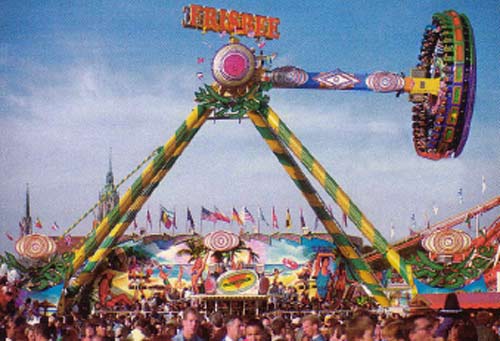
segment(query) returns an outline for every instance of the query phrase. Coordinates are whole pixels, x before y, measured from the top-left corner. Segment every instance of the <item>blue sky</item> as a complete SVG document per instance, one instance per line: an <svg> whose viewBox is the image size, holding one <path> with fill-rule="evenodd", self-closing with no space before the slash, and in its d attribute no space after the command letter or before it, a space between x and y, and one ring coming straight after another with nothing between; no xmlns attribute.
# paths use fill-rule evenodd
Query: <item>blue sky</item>
<svg viewBox="0 0 500 341"><path fill-rule="evenodd" d="M0 5L0 170L0 229L17 234L19 221L23 215L26 183L30 183L32 216L41 218L46 233L55 220L63 230L96 202L108 168L108 154L111 147L115 180L119 180L172 135L194 106L194 93L204 82L211 83L210 61L215 52L228 41L214 33L205 34L181 27L182 7L190 3L178 1L132 2L119 1L67 3L3 1ZM500 139L498 68L500 49L497 36L500 7L497 1L386 1L380 3L361 1L204 1L199 4L277 17L281 19L279 40L267 42L264 53L278 53L272 67L293 65L312 71L329 71L337 68L357 73L381 70L407 73L416 64L422 33L434 13L452 8L468 16L474 29L478 62L476 105L468 142L460 158L435 162L419 158L413 150L411 127L411 105L403 95L303 90L271 90L272 107L325 167L374 225L388 238L391 223L396 227L396 238L407 236L413 213L420 228L428 216L432 223L484 202L500 193ZM138 222L143 225L146 208L156 217L159 205L177 209L181 231L184 227L186 206L190 206L197 220L202 205L210 209L215 206L229 214L232 207L240 208L245 204L256 216L259 205L270 222L271 207L275 206L283 227L286 208L290 207L294 224L298 226L299 208L303 207L308 225L313 225L313 217L304 200L249 121L240 123L224 121L205 125L139 214ZM86 220L76 229L75 234L87 234L91 222ZM0 242L0 250L12 250L12 243L4 238ZM326 202L339 214L332 200L321 192ZM481 193L481 176L486 178L487 190ZM492 214L481 217L481 225L487 224ZM255 42L245 38L241 42L255 48ZM463 189L463 204L459 203L457 191ZM203 82L196 78L197 71L205 74ZM118 190L124 194L131 181ZM205 57L205 63L197 64L197 57ZM358 234L351 223L348 233ZM440 207L437 216L433 212L433 206Z"/></svg>

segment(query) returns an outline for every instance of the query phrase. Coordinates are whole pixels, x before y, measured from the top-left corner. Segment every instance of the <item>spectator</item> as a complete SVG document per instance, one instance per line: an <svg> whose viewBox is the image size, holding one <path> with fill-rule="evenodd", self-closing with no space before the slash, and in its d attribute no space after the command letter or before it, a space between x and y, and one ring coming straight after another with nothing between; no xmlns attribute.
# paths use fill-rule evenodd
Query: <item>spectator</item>
<svg viewBox="0 0 500 341"><path fill-rule="evenodd" d="M191 307L188 307L183 311L182 316L182 329L179 334L175 335L173 339L175 341L205 341L197 335L198 328L200 323L198 314L197 310Z"/></svg>
<svg viewBox="0 0 500 341"><path fill-rule="evenodd" d="M373 341L373 336L375 327L375 323L368 315L364 314L360 314L348 321L346 328L346 335L348 341Z"/></svg>
<svg viewBox="0 0 500 341"><path fill-rule="evenodd" d="M241 335L241 329L240 329L242 322L240 318L236 316L231 316L226 322L226 334L224 338L222 339L225 341L237 341L240 339Z"/></svg>
<svg viewBox="0 0 500 341"><path fill-rule="evenodd" d="M302 320L303 337L304 336L306 336L309 340L314 341L326 341L319 331L320 329L321 322L318 316L310 314L311 315L306 315Z"/></svg>

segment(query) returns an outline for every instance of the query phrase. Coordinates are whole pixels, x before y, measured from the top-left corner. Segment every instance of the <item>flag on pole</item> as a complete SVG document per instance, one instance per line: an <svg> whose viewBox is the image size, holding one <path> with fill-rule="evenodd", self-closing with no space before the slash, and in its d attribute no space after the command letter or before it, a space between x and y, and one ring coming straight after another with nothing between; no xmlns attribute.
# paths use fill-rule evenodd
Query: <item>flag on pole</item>
<svg viewBox="0 0 500 341"><path fill-rule="evenodd" d="M234 207L233 206L232 213L232 220L236 222L237 224L241 226L244 225L244 221L243 221L238 213Z"/></svg>
<svg viewBox="0 0 500 341"><path fill-rule="evenodd" d="M292 224L290 212L289 208L287 208L286 212L285 227L288 229L292 228Z"/></svg>
<svg viewBox="0 0 500 341"><path fill-rule="evenodd" d="M250 212L246 206L245 206L243 210L244 216L244 221L247 222L255 223L255 220Z"/></svg>
<svg viewBox="0 0 500 341"><path fill-rule="evenodd" d="M462 188L459 188L458 192L457 193L458 199L460 204L463 204L463 192Z"/></svg>
<svg viewBox="0 0 500 341"><path fill-rule="evenodd" d="M171 211L160 205L160 219L163 223L166 228L169 229L174 226L175 216L175 212Z"/></svg>
<svg viewBox="0 0 500 341"><path fill-rule="evenodd" d="M486 187L487 189L486 182L484 174L482 177L482 193L483 195L486 191Z"/></svg>
<svg viewBox="0 0 500 341"><path fill-rule="evenodd" d="M435 215L437 215L439 210L439 208L435 202L433 205L433 211Z"/></svg>
<svg viewBox="0 0 500 341"><path fill-rule="evenodd" d="M471 223L471 215L470 217L469 213L467 213L465 218L465 222L468 228L470 229L472 228Z"/></svg>
<svg viewBox="0 0 500 341"><path fill-rule="evenodd" d="M152 219L149 209L148 209L146 214L146 218L147 224L150 228L150 229L154 228L152 226Z"/></svg>
<svg viewBox="0 0 500 341"><path fill-rule="evenodd" d="M300 222L301 228L304 228L306 225L305 220L303 214L303 210L304 209L300 208Z"/></svg>
<svg viewBox="0 0 500 341"><path fill-rule="evenodd" d="M218 220L215 214L209 210L205 208L202 205L201 214L201 220L207 220L215 223Z"/></svg>
<svg viewBox="0 0 500 341"><path fill-rule="evenodd" d="M51 227L52 230L56 231L60 228L59 227L56 222L54 222Z"/></svg>
<svg viewBox="0 0 500 341"><path fill-rule="evenodd" d="M275 210L275 207L273 205L272 212L272 224L273 228L279 229L278 220Z"/></svg>
<svg viewBox="0 0 500 341"><path fill-rule="evenodd" d="M6 237L11 241L14 241L14 237L8 232L5 232Z"/></svg>
<svg viewBox="0 0 500 341"><path fill-rule="evenodd" d="M41 222L39 218L38 217L36 218L35 227L36 227L40 229L43 227Z"/></svg>
<svg viewBox="0 0 500 341"><path fill-rule="evenodd" d="M194 230L195 226L193 216L192 218L192 214L188 206L187 211L187 221L189 225L190 229Z"/></svg>
<svg viewBox="0 0 500 341"><path fill-rule="evenodd" d="M318 216L315 216L314 228L315 232L318 228L319 224L319 220Z"/></svg>
<svg viewBox="0 0 500 341"><path fill-rule="evenodd" d="M266 220L264 216L263 211L261 207L259 207L258 210L259 216L259 220L264 222L268 228L270 226L268 222Z"/></svg>
<svg viewBox="0 0 500 341"><path fill-rule="evenodd" d="M216 207L214 205L214 215L216 216L217 220L223 221L227 223L230 223L231 221L231 219L223 213Z"/></svg>
<svg viewBox="0 0 500 341"><path fill-rule="evenodd" d="M342 215L343 223L345 228L347 228L348 224L347 216L343 211Z"/></svg>
<svg viewBox="0 0 500 341"><path fill-rule="evenodd" d="M410 218L411 220L412 228L415 229L416 227L416 218L415 213L412 213Z"/></svg>

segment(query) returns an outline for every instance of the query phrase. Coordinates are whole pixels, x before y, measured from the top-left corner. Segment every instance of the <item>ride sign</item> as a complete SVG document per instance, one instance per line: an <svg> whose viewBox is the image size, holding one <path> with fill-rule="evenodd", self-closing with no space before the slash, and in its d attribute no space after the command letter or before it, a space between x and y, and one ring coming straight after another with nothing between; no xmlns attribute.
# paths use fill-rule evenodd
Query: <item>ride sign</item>
<svg viewBox="0 0 500 341"><path fill-rule="evenodd" d="M278 31L278 26L280 22L280 18L269 17L247 13L241 13L234 10L219 9L198 5L192 4L183 8L184 17L182 21L183 27L199 29L206 31L212 31L220 33L226 32L227 33L259 38L274 39L279 39L280 34Z"/></svg>

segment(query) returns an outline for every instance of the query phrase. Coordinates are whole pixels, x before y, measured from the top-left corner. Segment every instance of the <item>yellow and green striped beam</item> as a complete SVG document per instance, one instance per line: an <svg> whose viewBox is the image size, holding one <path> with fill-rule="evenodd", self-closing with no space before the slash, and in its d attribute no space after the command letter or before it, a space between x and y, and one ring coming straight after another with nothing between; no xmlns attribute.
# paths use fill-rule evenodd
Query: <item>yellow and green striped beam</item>
<svg viewBox="0 0 500 341"><path fill-rule="evenodd" d="M115 225L105 237L99 247L93 255L89 257L87 262L78 277L73 280L69 281L65 291L66 296L61 296L60 303L58 311L62 313L73 302L76 295L78 295L80 288L94 277L94 271L99 264L108 256L112 249L131 223L144 204L177 160L208 117L210 111L206 110L204 115L200 116L193 126L187 129L184 137L178 139L177 147L172 155L169 154L162 168L157 171L149 185L145 187L126 212L121 217L119 223Z"/></svg>
<svg viewBox="0 0 500 341"><path fill-rule="evenodd" d="M385 239L336 182L293 133L272 109L269 106L268 109L259 111L267 123L273 131L293 153L320 184L328 194L368 240L376 250L383 254L390 264L412 288L414 284L411 277L408 273L411 269L399 254Z"/></svg>
<svg viewBox="0 0 500 341"><path fill-rule="evenodd" d="M387 307L390 302L384 293L381 285L370 268L367 262L364 260L343 231L327 210L326 206L319 195L298 165L292 156L261 115L256 112L249 111L247 114L254 124L257 129L279 161L287 173L302 193L309 204L332 237L338 249L346 261L357 277L358 282L363 283L375 300L382 306Z"/></svg>
<svg viewBox="0 0 500 341"><path fill-rule="evenodd" d="M120 199L119 204L103 219L101 223L86 236L84 244L80 248L75 251L75 256L66 273L66 278L71 277L77 269L79 269L88 258L99 246L114 227L126 213L134 202L139 198L146 188L150 187L153 179L162 169L178 147L187 143L187 138L190 132L202 118L206 119L211 111L201 106L196 106L187 118L176 131L173 137L166 142L163 146L159 148L156 156L148 165L127 191Z"/></svg>

